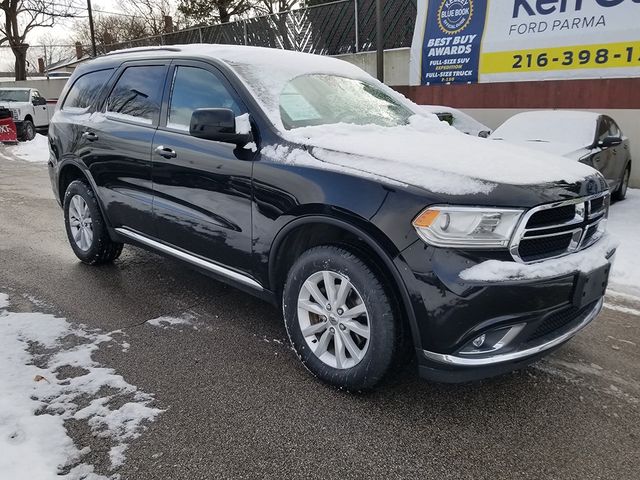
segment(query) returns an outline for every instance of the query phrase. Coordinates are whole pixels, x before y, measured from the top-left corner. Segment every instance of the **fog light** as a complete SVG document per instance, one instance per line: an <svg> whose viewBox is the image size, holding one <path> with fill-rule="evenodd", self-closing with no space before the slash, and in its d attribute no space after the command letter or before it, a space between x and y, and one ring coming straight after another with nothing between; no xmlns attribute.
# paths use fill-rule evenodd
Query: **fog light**
<svg viewBox="0 0 640 480"><path fill-rule="evenodd" d="M482 347L485 341L486 336L484 334L474 339L472 343L474 347L478 348Z"/></svg>

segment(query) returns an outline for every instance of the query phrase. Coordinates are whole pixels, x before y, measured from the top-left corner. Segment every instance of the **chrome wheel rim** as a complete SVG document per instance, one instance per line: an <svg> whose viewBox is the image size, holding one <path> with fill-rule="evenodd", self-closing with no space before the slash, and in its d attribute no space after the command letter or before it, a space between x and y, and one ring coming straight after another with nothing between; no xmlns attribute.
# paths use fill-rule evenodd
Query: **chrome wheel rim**
<svg viewBox="0 0 640 480"><path fill-rule="evenodd" d="M313 274L303 283L298 296L298 321L303 336L308 346L315 356L327 365L337 369L350 369L361 362L367 352L370 341L370 324L368 311L361 295L347 277L339 273L328 271L320 271Z"/></svg>
<svg viewBox="0 0 640 480"><path fill-rule="evenodd" d="M74 195L71 200L69 206L69 224L72 236L75 243L81 250L86 251L90 249L93 241L93 235L92 220L89 208L82 196L78 195Z"/></svg>

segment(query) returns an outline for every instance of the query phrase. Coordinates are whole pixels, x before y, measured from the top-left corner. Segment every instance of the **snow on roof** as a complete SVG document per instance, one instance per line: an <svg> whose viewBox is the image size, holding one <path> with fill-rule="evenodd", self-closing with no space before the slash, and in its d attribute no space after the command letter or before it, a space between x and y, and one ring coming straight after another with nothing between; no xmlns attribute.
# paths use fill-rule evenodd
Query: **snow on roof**
<svg viewBox="0 0 640 480"><path fill-rule="evenodd" d="M593 112L566 110L539 110L519 113L510 118L494 131L490 138L503 139L507 141L540 141L578 145L586 147L592 144L595 137L597 122L600 114Z"/></svg>

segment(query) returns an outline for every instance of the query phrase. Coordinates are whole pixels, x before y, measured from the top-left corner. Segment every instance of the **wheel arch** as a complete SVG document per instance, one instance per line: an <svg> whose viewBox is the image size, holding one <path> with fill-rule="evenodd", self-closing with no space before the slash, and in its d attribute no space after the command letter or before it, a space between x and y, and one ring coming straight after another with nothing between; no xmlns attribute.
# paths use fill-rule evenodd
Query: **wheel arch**
<svg viewBox="0 0 640 480"><path fill-rule="evenodd" d="M279 231L274 240L269 255L269 285L279 303L281 300L284 281L291 266L300 253L315 246L324 245L334 245L343 247L362 257L377 273L382 275L393 296L405 329L415 346L420 346L420 337L414 310L406 284L393 259L399 252L391 248L392 242L376 227L369 223L371 233L361 226L339 218L322 215L307 215L290 222ZM304 236L321 232L320 238L315 238L310 241ZM333 235L334 241L326 241ZM387 244L384 248L381 244Z"/></svg>

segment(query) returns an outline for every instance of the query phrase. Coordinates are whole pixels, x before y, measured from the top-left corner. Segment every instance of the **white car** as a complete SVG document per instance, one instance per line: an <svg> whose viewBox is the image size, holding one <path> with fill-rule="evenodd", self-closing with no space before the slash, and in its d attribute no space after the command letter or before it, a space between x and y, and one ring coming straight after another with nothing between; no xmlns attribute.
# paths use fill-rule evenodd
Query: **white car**
<svg viewBox="0 0 640 480"><path fill-rule="evenodd" d="M10 110L16 126L18 138L21 140L31 140L35 138L36 132L46 134L49 124L50 117L53 113L53 109L49 110L46 99L41 95L37 89L31 88L0 88L0 107L4 107Z"/></svg>
<svg viewBox="0 0 640 480"><path fill-rule="evenodd" d="M624 134L616 122L609 116L594 112L563 110L548 111L542 110L525 112L515 115L506 121L491 134L488 138L563 156L586 164L600 171L607 181L614 199L621 200L626 196L631 170L631 161L629 140Z"/></svg>
<svg viewBox="0 0 640 480"><path fill-rule="evenodd" d="M473 136L477 136L485 138L491 133L491 129L485 125L479 122L467 114L454 108L444 106L426 105L421 105L422 109L437 116L442 121L444 121L463 133Z"/></svg>

